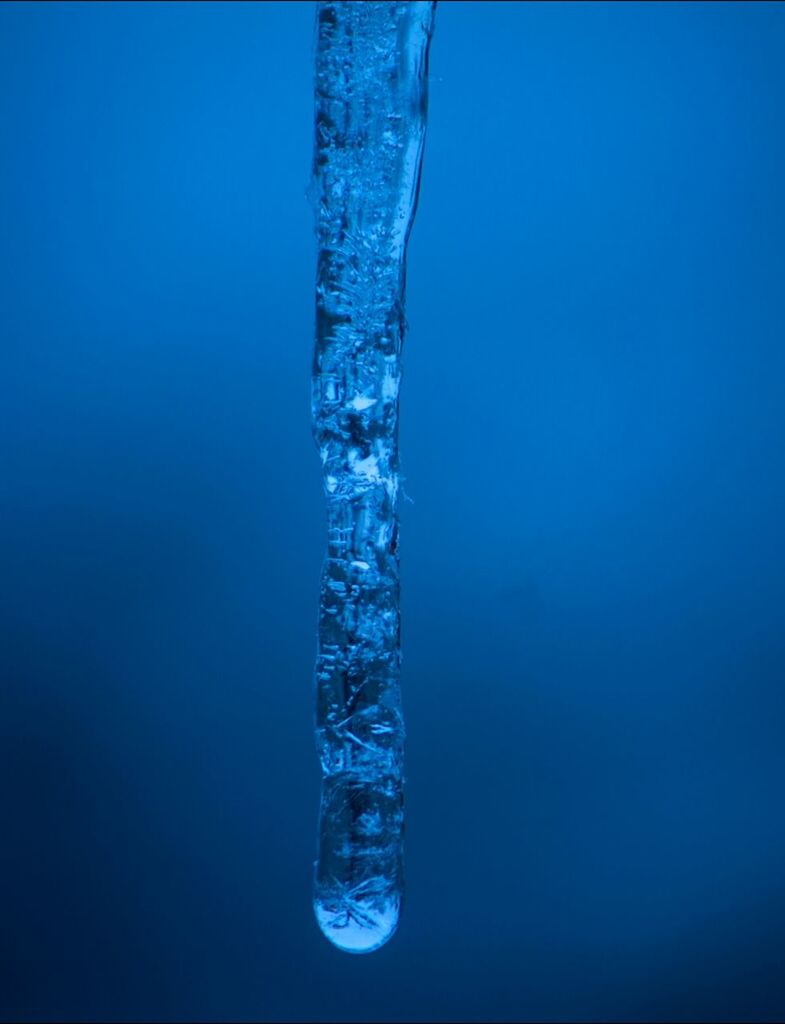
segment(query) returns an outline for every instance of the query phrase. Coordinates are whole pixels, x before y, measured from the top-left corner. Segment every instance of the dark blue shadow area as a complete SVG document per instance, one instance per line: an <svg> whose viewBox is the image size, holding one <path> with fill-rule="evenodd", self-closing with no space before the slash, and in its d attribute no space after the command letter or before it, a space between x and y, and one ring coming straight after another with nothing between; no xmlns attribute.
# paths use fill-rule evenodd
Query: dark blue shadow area
<svg viewBox="0 0 785 1024"><path fill-rule="evenodd" d="M311 157L313 6L311 4L0 5L0 1015L4 1019L282 1019L286 1020L779 1019L785 1014L785 415L785 8L780 5L550 5L441 3L431 55L431 106L423 185L411 247L402 445L407 494L402 534L404 687L407 722L407 904L398 937L367 959L342 956L319 935L310 908L319 779L312 734L312 674L324 509L308 414L315 247L306 191Z"/></svg>

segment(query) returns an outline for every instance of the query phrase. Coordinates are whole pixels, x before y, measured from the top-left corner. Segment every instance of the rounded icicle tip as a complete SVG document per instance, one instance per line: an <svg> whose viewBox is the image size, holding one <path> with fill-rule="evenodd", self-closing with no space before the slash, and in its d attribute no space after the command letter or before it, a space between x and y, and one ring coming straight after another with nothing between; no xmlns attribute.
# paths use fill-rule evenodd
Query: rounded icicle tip
<svg viewBox="0 0 785 1024"><path fill-rule="evenodd" d="M343 774L324 777L322 784L319 849L315 869L313 905L316 919L323 934L336 948L352 953L370 953L385 944L396 931L403 901L403 797L400 773L393 773L370 779Z"/></svg>
<svg viewBox="0 0 785 1024"><path fill-rule="evenodd" d="M377 950L391 938L397 929L400 912L400 902L397 898L381 904L377 897L367 901L347 896L342 906L336 906L336 901L323 902L317 898L314 902L314 911L320 929L325 937L341 951L358 954L369 953Z"/></svg>

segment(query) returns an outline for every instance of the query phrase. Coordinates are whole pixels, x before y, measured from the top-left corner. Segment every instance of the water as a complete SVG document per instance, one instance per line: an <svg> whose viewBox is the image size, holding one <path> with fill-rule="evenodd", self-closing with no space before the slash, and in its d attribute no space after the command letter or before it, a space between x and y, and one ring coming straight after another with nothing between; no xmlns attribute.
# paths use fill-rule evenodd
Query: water
<svg viewBox="0 0 785 1024"><path fill-rule="evenodd" d="M349 952L369 952L386 942L397 927L403 892L403 721L399 680L400 632L397 504L399 491L398 404L403 336L406 246L416 207L426 122L427 60L435 3L338 3L326 2L317 8L315 196L318 238L317 335L313 374L313 427L323 466L328 518L328 547L322 575L317 666L317 738L323 774L314 906L320 928L331 942Z"/></svg>

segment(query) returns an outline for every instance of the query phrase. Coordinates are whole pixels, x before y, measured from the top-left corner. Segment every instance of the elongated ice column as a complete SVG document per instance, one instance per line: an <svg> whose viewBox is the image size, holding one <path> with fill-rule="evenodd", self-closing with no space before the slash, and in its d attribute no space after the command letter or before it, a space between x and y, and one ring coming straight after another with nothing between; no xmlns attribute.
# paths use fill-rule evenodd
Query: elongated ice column
<svg viewBox="0 0 785 1024"><path fill-rule="evenodd" d="M340 949L366 953L381 946L396 929L402 897L403 775L404 730L399 685L399 584L397 542L398 448L398 403L404 303L406 247L417 199L426 120L427 58L435 4L428 2L321 2L317 6L315 195L319 252L317 276L317 329L312 398L313 427L323 466L328 515L328 547L322 575L317 666L317 737L323 776L314 908L322 932Z"/></svg>

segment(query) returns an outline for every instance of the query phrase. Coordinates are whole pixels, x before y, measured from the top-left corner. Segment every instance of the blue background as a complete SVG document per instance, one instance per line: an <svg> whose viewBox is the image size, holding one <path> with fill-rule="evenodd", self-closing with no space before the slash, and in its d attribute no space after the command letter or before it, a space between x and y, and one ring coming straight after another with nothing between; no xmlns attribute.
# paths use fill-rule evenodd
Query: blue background
<svg viewBox="0 0 785 1024"><path fill-rule="evenodd" d="M308 424L315 254L306 189L311 163L313 5L0 6L0 652L0 1011L5 1018L449 1019L779 1018L785 1013L785 287L785 6L441 4L431 54L431 109L422 194L410 252L402 449L408 496L403 512L404 687L408 727L407 907L398 937L366 959L339 954L318 933L309 907L319 782L312 732L312 666L324 526L320 471Z"/></svg>

